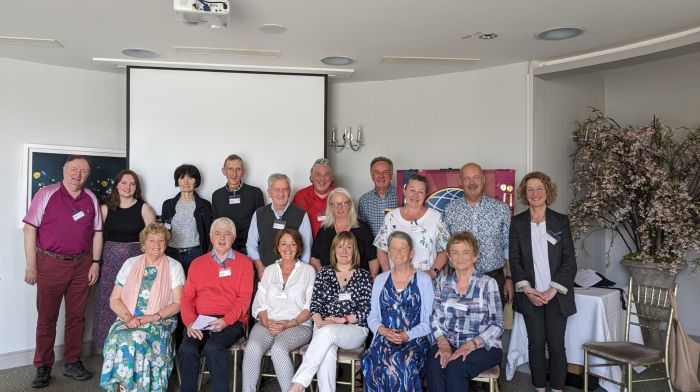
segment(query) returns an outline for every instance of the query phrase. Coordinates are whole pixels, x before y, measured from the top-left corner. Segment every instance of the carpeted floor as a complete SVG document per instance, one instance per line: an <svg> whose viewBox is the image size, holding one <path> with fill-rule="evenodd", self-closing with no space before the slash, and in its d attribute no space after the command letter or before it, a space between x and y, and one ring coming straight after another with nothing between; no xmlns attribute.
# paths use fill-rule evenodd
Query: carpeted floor
<svg viewBox="0 0 700 392"><path fill-rule="evenodd" d="M63 362L57 362L53 369L51 382L48 387L35 391L50 392L71 392L100 391L99 384L99 375L102 363L102 356L91 356L84 359L84 366L96 375L91 379L83 382L75 381L62 375ZM0 392L9 392L32 391L31 382L35 375L35 369L32 365L9 369L0 370ZM505 381L502 374L500 382L500 392L516 392L533 391L529 374L517 371L512 381ZM640 392L657 392L667 390L664 382L651 382L635 386L634 390ZM262 384L261 392L280 392L280 388L275 379L270 379ZM178 392L179 388L176 375L172 375L169 386L169 392ZM504 347L508 347L509 333L505 332L503 341ZM338 386L338 392L350 391L348 387ZM580 389L567 386L566 391L582 391ZM209 386L206 382L201 391L209 391ZM594 392L603 392L603 388L598 388ZM240 375L238 385L237 391L240 391Z"/></svg>

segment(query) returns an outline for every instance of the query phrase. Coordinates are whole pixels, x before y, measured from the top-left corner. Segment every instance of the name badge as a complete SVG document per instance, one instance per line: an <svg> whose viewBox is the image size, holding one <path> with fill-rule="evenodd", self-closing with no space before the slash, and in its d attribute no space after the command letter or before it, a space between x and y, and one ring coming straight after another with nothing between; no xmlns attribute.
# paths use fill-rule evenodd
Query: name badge
<svg viewBox="0 0 700 392"><path fill-rule="evenodd" d="M171 224L169 223L164 223L164 227L168 230L171 230Z"/></svg>
<svg viewBox="0 0 700 392"><path fill-rule="evenodd" d="M224 277L228 277L232 275L232 272L230 268L227 268L219 271L219 276L220 278Z"/></svg>
<svg viewBox="0 0 700 392"><path fill-rule="evenodd" d="M463 311L468 311L468 305L460 303L454 303L453 306L455 309Z"/></svg>
<svg viewBox="0 0 700 392"><path fill-rule="evenodd" d="M288 298L288 296L286 292L280 291L276 296L276 298L287 300Z"/></svg>
<svg viewBox="0 0 700 392"><path fill-rule="evenodd" d="M72 215L72 219L75 221L77 221L85 216L85 213L82 211L78 211L78 212Z"/></svg>
<svg viewBox="0 0 700 392"><path fill-rule="evenodd" d="M229 205L240 204L241 202L241 200L240 196L231 196L233 197L229 197Z"/></svg>
<svg viewBox="0 0 700 392"><path fill-rule="evenodd" d="M321 215L317 216L317 221L323 222L324 220L325 222L326 216L324 215Z"/></svg>
<svg viewBox="0 0 700 392"><path fill-rule="evenodd" d="M349 301L352 299L351 294L352 293L340 293L338 299L340 301Z"/></svg>
<svg viewBox="0 0 700 392"><path fill-rule="evenodd" d="M555 245L558 243L558 239L557 239L551 235L549 234L551 233L545 233L545 237L547 241L553 245Z"/></svg>
<svg viewBox="0 0 700 392"><path fill-rule="evenodd" d="M281 230L285 228L286 226L286 221L280 220L275 220L273 224L273 229Z"/></svg>

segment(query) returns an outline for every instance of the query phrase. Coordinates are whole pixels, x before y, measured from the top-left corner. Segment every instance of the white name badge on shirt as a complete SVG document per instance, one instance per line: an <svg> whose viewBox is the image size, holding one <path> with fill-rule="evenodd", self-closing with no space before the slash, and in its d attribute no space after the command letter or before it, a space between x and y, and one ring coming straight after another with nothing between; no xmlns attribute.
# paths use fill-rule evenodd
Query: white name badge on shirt
<svg viewBox="0 0 700 392"><path fill-rule="evenodd" d="M284 229L286 226L286 221L280 220L275 220L273 224L273 229L280 230Z"/></svg>
<svg viewBox="0 0 700 392"><path fill-rule="evenodd" d="M225 268L227 269L220 270L219 273L219 277L228 277L232 275L232 272L230 268Z"/></svg>
<svg viewBox="0 0 700 392"><path fill-rule="evenodd" d="M553 245L556 245L558 241L557 239L552 236L548 233L545 233L545 237L547 241Z"/></svg>
<svg viewBox="0 0 700 392"><path fill-rule="evenodd" d="M340 301L348 301L352 300L351 293L340 293L338 299Z"/></svg>
<svg viewBox="0 0 700 392"><path fill-rule="evenodd" d="M468 311L468 305L461 303L453 303L452 305L455 309L463 311Z"/></svg>
<svg viewBox="0 0 700 392"><path fill-rule="evenodd" d="M85 216L85 212L83 211L79 211L71 216L74 221L77 221Z"/></svg>
<svg viewBox="0 0 700 392"><path fill-rule="evenodd" d="M321 215L317 216L317 221L318 221L322 222L326 220L326 216L324 215Z"/></svg>
<svg viewBox="0 0 700 392"><path fill-rule="evenodd" d="M171 224L169 223L165 223L164 225L167 230L171 230Z"/></svg>
<svg viewBox="0 0 700 392"><path fill-rule="evenodd" d="M288 299L288 296L286 292L281 292L283 291L277 293L276 298L283 299L285 300Z"/></svg>
<svg viewBox="0 0 700 392"><path fill-rule="evenodd" d="M237 196L233 197L229 197L229 203L230 205L239 204L241 203L241 199L240 196Z"/></svg>

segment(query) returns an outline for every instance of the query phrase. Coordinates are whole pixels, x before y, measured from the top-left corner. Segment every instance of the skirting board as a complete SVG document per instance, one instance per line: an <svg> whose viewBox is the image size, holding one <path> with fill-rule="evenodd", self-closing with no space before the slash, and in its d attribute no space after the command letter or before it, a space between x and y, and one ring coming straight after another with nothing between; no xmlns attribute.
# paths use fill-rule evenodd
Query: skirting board
<svg viewBox="0 0 700 392"><path fill-rule="evenodd" d="M1 354L0 355L0 370L17 367L32 365L34 356L34 349L29 349ZM84 357L92 355L94 350L93 348L92 341L84 341L82 352ZM63 344L54 346L55 357L56 355L56 361L63 359Z"/></svg>

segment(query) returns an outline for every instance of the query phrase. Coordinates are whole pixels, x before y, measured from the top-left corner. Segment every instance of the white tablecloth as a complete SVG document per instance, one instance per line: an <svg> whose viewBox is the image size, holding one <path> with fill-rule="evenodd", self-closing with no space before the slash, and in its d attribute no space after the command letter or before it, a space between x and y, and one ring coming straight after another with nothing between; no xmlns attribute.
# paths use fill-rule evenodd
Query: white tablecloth
<svg viewBox="0 0 700 392"><path fill-rule="evenodd" d="M574 295L578 312L568 318L565 339L567 362L574 364L583 365L583 355L582 344L591 341L607 341L624 340L624 334L626 311L621 308L620 292L616 290L597 288L582 289L577 288ZM515 312L507 358L506 375L507 380L511 380L516 370L519 366L528 362L528 352L527 333L522 314ZM606 367L592 368L591 372L619 381L621 377L620 367ZM640 330L638 326L630 330L630 341L641 343L642 339ZM615 384L605 383L601 381L601 386L610 392L620 390ZM590 364L602 363L601 359L589 356Z"/></svg>

